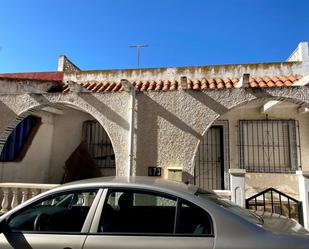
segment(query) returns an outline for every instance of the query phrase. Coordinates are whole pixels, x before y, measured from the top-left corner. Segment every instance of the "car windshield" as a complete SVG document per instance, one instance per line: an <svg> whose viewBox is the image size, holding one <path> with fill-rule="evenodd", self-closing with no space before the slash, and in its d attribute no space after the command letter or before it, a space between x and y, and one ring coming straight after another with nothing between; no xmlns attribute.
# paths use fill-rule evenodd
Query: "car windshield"
<svg viewBox="0 0 309 249"><path fill-rule="evenodd" d="M210 201L234 213L242 217L250 222L260 225L263 225L264 222L262 217L251 211L247 209L243 208L228 200L224 199L217 195L213 193L205 191L201 189L197 189L199 190L195 194Z"/></svg>

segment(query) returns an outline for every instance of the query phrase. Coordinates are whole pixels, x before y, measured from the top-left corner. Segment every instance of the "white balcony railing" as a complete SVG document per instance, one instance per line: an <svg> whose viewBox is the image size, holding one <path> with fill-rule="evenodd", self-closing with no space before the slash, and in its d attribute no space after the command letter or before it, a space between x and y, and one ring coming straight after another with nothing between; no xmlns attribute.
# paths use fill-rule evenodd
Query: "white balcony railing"
<svg viewBox="0 0 309 249"><path fill-rule="evenodd" d="M35 196L41 193L57 186L59 185L55 184L47 184L25 183L0 183L0 213L4 213L10 210L18 205Z"/></svg>

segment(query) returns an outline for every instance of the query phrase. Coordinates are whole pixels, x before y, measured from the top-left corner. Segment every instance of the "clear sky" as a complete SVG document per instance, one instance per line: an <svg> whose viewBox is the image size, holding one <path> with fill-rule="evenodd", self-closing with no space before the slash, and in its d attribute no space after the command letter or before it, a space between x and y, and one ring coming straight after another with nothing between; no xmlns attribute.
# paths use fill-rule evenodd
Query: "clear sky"
<svg viewBox="0 0 309 249"><path fill-rule="evenodd" d="M309 0L87 0L0 0L1 5L0 26L0 72L54 71L57 67L57 59L59 55L65 54L83 70L99 69L132 68L137 66L137 51L129 47L130 44L145 43L150 46L142 50L141 67L156 67L263 62L284 61L300 41L309 41Z"/></svg>

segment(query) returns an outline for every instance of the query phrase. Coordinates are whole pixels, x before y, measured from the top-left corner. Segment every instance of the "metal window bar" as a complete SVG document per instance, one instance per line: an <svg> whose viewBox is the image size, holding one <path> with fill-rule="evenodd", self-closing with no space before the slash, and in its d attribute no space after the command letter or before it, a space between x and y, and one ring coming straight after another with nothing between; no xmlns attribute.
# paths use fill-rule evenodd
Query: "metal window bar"
<svg viewBox="0 0 309 249"><path fill-rule="evenodd" d="M96 121L85 121L83 124L83 130L82 134L83 140L87 146L88 149L96 164L100 168L115 168L116 164L115 163L115 156L111 141L110 140L108 135L102 126Z"/></svg>
<svg viewBox="0 0 309 249"><path fill-rule="evenodd" d="M239 120L239 158L240 168L246 169L249 172L291 173L300 168L301 168L301 162L300 157L301 153L299 133L299 122L295 120Z"/></svg>
<svg viewBox="0 0 309 249"><path fill-rule="evenodd" d="M194 172L194 183L202 188L207 189L225 189L225 173L228 161L228 156L224 152L224 148L223 141L225 141L224 132L223 127L219 125L215 125L209 128L209 130L205 134L199 145L196 156Z"/></svg>
<svg viewBox="0 0 309 249"><path fill-rule="evenodd" d="M303 217L302 202L299 201L273 188L269 188L247 199L246 200L246 208L258 211L268 211L273 213L277 213L296 220L301 224L303 224ZM262 197L262 200L259 198Z"/></svg>

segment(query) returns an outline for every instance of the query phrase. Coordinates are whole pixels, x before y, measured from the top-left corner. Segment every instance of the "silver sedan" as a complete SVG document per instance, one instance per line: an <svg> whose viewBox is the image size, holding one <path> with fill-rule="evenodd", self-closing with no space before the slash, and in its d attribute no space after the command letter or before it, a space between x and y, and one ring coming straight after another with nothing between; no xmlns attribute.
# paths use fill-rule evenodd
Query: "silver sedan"
<svg viewBox="0 0 309 249"><path fill-rule="evenodd" d="M281 217L263 218L249 211L222 199L213 193L201 190L194 186L152 178L143 177L115 178L99 178L66 184L39 195L26 202L0 217L0 249L31 249L59 248L86 249L121 249L125 248L140 249L165 249L169 248L182 249L249 249L290 249L309 248L309 232L295 222Z"/></svg>

